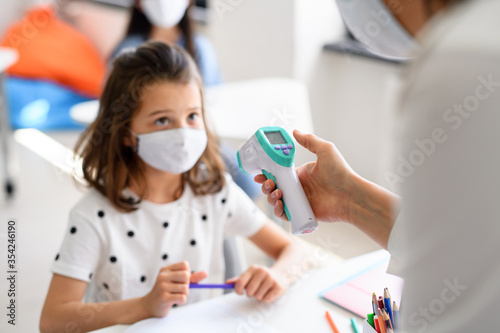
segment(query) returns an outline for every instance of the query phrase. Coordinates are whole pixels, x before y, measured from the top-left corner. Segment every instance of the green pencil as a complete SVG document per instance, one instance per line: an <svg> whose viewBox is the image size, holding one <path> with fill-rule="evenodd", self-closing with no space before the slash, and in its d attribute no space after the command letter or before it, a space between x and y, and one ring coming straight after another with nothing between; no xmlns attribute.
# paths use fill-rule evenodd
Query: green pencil
<svg viewBox="0 0 500 333"><path fill-rule="evenodd" d="M358 326L357 328L356 320L355 318L351 318L351 323L354 333L359 333Z"/></svg>

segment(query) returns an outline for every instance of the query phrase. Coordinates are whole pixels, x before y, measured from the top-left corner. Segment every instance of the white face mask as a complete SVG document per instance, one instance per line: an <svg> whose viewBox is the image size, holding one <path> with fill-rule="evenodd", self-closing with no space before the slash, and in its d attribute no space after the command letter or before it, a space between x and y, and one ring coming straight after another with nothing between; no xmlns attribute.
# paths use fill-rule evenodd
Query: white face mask
<svg viewBox="0 0 500 333"><path fill-rule="evenodd" d="M137 138L137 144L136 153L145 163L156 169L175 174L181 174L191 169L200 158L207 146L207 135L205 129L183 128L172 129L137 135L131 131Z"/></svg>
<svg viewBox="0 0 500 333"><path fill-rule="evenodd" d="M398 21L392 14L388 7L380 0L336 0L341 15L350 32L373 53L388 59L399 60L406 60L411 58L418 45L414 39Z"/></svg>
<svg viewBox="0 0 500 333"><path fill-rule="evenodd" d="M141 0L141 8L143 12L148 19L153 25L164 28L170 28L177 25L181 20L184 15L189 4L189 0Z"/></svg>

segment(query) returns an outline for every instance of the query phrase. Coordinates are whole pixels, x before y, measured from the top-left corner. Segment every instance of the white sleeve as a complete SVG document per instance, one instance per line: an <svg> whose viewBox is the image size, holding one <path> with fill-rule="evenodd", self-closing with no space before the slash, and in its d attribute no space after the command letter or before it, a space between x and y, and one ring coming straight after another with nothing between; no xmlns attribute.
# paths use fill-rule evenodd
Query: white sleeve
<svg viewBox="0 0 500 333"><path fill-rule="evenodd" d="M395 176L399 182L403 203L401 213L389 240L389 250L399 256L404 266L406 324L413 330L432 332L464 332L475 331L474 322L478 315L485 319L482 328L486 331L496 331L496 301L500 297L498 260L500 227L499 219L500 185L500 157L499 153L500 131L500 69L498 53L491 55L475 51L450 52L436 52L416 65L412 73L413 80L405 97L403 111L403 130L401 134L401 148L397 157ZM425 317L424 309L430 309L432 321ZM444 314L436 304L443 304ZM450 301L450 293L456 301Z"/></svg>
<svg viewBox="0 0 500 333"><path fill-rule="evenodd" d="M262 228L268 218L254 203L232 179L229 175L226 178L227 194L228 217L225 226L225 235L238 235L246 237L252 236Z"/></svg>
<svg viewBox="0 0 500 333"><path fill-rule="evenodd" d="M86 217L80 212L76 212L71 210L68 225L61 247L51 267L52 272L58 274L80 280L88 282L90 281L93 273L97 267L101 251L102 243L102 239L99 234L99 228L95 221L90 218Z"/></svg>

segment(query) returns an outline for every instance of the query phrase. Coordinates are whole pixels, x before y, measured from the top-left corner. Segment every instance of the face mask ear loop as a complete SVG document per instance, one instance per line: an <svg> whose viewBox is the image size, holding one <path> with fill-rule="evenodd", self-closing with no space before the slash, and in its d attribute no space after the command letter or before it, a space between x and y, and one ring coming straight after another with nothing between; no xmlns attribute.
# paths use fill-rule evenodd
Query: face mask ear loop
<svg viewBox="0 0 500 333"><path fill-rule="evenodd" d="M137 134L129 128L128 127L129 132L136 138L136 145L135 147L131 147L134 152L137 153L139 149L139 138Z"/></svg>

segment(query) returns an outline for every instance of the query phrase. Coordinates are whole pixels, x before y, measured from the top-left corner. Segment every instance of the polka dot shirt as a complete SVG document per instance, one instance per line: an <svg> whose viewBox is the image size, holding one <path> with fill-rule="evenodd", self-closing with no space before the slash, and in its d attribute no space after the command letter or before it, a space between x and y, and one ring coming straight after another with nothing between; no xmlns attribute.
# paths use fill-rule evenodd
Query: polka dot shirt
<svg viewBox="0 0 500 333"><path fill-rule="evenodd" d="M67 230L60 249L51 268L53 273L89 282L85 297L86 302L97 302L118 300L144 296L151 290L161 267L185 260L189 262L192 271L206 270L209 274L203 283L224 283L224 271L223 242L225 236L233 235L251 236L261 229L267 218L232 180L230 176L226 174L226 185L220 192L212 195L195 196L187 185L181 197L176 201L165 204L157 204L144 200L137 211L129 213L122 213L113 208L107 199L92 188L71 211ZM192 289L188 298L188 304L222 294L222 290L200 289ZM125 191L129 195L133 197L133 193Z"/></svg>

